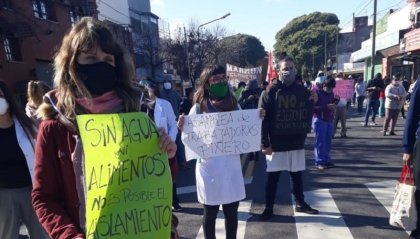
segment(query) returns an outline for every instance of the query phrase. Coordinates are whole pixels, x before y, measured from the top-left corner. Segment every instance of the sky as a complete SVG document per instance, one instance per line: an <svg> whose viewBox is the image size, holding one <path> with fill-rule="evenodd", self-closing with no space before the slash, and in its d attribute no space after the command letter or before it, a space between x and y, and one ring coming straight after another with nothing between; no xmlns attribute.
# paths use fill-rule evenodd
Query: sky
<svg viewBox="0 0 420 239"><path fill-rule="evenodd" d="M275 42L275 34L294 18L317 11L324 12L335 13L340 21L340 27L346 29L351 29L352 17L353 12L358 16L373 16L373 0L252 0L151 0L151 11L169 24L171 29L175 29L179 26L188 26L188 23L192 20L202 24L218 18L228 13L232 14L226 18L204 26L204 28L210 29L218 24L226 28L229 36L239 33L252 35L260 39L266 51L273 50L273 46ZM388 9L398 7L405 4L406 0L378 0L378 18L386 13Z"/></svg>

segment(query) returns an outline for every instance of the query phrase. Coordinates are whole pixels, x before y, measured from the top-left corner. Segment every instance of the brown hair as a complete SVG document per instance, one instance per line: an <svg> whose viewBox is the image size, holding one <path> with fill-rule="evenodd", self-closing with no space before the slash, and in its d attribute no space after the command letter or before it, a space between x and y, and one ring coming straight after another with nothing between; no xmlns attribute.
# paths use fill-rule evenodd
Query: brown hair
<svg viewBox="0 0 420 239"><path fill-rule="evenodd" d="M196 93L194 94L193 103L195 104L199 104L200 107L205 113L207 109L207 100L209 97L209 86L210 88L209 80L211 76L223 73L227 73L226 72L225 68L219 65L211 65L204 68L200 76L198 84ZM237 101L235 97L229 89L228 95L225 97L229 97L231 98L231 102L230 103L226 108L233 110L237 108Z"/></svg>
<svg viewBox="0 0 420 239"><path fill-rule="evenodd" d="M83 83L79 78L76 71L78 54L97 48L99 48L106 53L111 54L115 57L115 66L118 83L115 89L117 94L123 101L125 112L139 111L140 107L139 93L134 87L132 83L135 77L134 65L128 55L117 41L109 29L101 22L90 17L83 17L64 37L60 48L54 59L54 66L55 72L54 79L54 83L56 90L57 106L61 113L70 120L74 120L75 116L78 111L78 108L75 102L75 98L78 97L92 99L91 95Z"/></svg>
<svg viewBox="0 0 420 239"><path fill-rule="evenodd" d="M29 81L27 89L27 96L28 104L34 108L37 108L42 104L43 100L43 95L50 91L50 87L45 83L41 81Z"/></svg>
<svg viewBox="0 0 420 239"><path fill-rule="evenodd" d="M4 81L0 80L0 89L3 93L4 97L9 105L9 111L11 115L12 116L16 117L28 135L29 137L29 134L32 138L36 138L36 135L35 126L32 120L27 116L22 108L16 99L13 95Z"/></svg>

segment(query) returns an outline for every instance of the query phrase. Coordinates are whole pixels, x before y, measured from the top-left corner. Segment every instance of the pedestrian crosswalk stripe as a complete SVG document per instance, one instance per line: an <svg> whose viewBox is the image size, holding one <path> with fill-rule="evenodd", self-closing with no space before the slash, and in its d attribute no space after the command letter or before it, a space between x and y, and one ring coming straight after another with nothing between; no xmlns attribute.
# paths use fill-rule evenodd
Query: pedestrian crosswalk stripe
<svg viewBox="0 0 420 239"><path fill-rule="evenodd" d="M331 194L328 189L320 189L322 190L309 191L305 192L305 201L314 208L320 211L320 213L316 215L312 215L295 212L296 229L299 239L331 239L335 238L346 239L354 239L342 216Z"/></svg>
<svg viewBox="0 0 420 239"><path fill-rule="evenodd" d="M177 190L177 195L187 194L191 193L196 192L196 185L190 185L192 186L179 187L175 190Z"/></svg>
<svg viewBox="0 0 420 239"><path fill-rule="evenodd" d="M250 212L252 201L241 201L239 205L238 214L238 220L237 239L244 239L245 237L245 231L247 220L251 217ZM225 234L224 217L223 212L220 207L217 217L216 222L216 238L226 238ZM199 239L204 239L203 229L202 226L201 226L196 238Z"/></svg>
<svg viewBox="0 0 420 239"><path fill-rule="evenodd" d="M349 228L341 212L336 203L336 199L329 189L318 189L320 190L308 191L305 192L305 201L312 207L320 211L319 215L312 215L301 213L294 213L294 218L296 231L296 238L300 239L330 239L334 238L347 239L354 239L352 232L359 229L353 227ZM383 207L389 212L391 208L397 180L386 181L364 184L371 193L369 197L376 198L378 202L376 206ZM251 207L252 201L242 201L239 206L237 238L239 239L250 238L245 235L248 221L251 216ZM216 238L225 238L225 229L223 212L220 207L216 222ZM202 225L194 230L192 238L204 238ZM188 187L184 187L180 193L195 192L195 185ZM258 223L266 223L252 220L251 224ZM287 205L287 207L292 207L295 205ZM295 237L287 237L290 238L295 238ZM267 232L269 236L271 234Z"/></svg>
<svg viewBox="0 0 420 239"><path fill-rule="evenodd" d="M369 190L381 204L385 207L389 214L391 211L396 185L399 182L396 180L390 180L388 181L378 182L365 184L366 186ZM411 232L406 230L407 234Z"/></svg>
<svg viewBox="0 0 420 239"><path fill-rule="evenodd" d="M385 181L372 183L364 184L375 197L386 209L389 213L391 210L392 204L396 186L397 180L388 180L390 181Z"/></svg>

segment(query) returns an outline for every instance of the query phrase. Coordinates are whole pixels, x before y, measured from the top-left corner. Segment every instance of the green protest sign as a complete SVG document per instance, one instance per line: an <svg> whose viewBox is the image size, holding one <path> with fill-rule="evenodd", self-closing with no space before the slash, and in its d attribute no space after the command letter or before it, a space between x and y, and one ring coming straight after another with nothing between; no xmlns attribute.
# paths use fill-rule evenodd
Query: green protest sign
<svg viewBox="0 0 420 239"><path fill-rule="evenodd" d="M140 238L144 239L169 238L172 215L171 211L172 197L172 183L167 155L160 150L158 129L151 119L145 113L126 113L122 114L82 115L77 117L77 122L81 137L85 156L84 165L86 193L86 239L103 239L110 238L129 239Z"/></svg>

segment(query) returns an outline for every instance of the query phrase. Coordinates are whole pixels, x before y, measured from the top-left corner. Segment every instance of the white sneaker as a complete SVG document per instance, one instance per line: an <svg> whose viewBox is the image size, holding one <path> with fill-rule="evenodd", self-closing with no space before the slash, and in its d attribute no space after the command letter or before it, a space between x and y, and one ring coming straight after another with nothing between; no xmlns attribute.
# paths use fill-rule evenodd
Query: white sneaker
<svg viewBox="0 0 420 239"><path fill-rule="evenodd" d="M374 126L378 125L374 122L372 122L368 124L370 125L368 126Z"/></svg>

